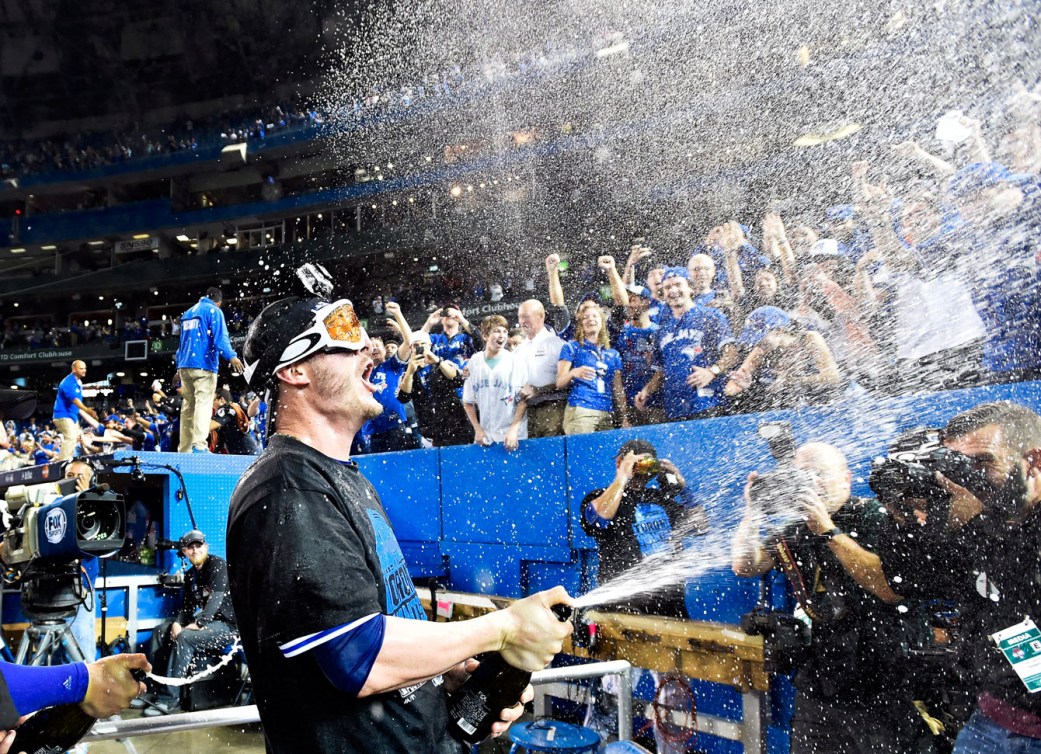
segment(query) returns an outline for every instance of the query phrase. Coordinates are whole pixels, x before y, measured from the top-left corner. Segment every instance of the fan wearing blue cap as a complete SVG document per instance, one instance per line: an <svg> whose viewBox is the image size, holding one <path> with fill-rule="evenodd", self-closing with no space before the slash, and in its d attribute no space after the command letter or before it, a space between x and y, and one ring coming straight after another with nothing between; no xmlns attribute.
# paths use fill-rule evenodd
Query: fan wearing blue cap
<svg viewBox="0 0 1041 754"><path fill-rule="evenodd" d="M655 370L649 381L635 396L634 403L638 409L645 409L654 394L663 388L666 417L673 422L717 413L723 402L721 376L737 363L740 356L725 315L715 309L694 304L687 268L673 267L666 270L662 278L662 291L673 316L662 321L655 343Z"/></svg>
<svg viewBox="0 0 1041 754"><path fill-rule="evenodd" d="M836 362L823 337L817 332L803 330L779 307L765 306L752 310L737 341L749 351L741 367L733 372L724 389L726 396L735 399L743 397L734 403L743 410L758 411L824 402L835 397L841 384L841 376Z"/></svg>
<svg viewBox="0 0 1041 754"><path fill-rule="evenodd" d="M999 163L981 162L961 168L948 182L948 197L966 222L951 246L961 255L961 268L973 287L973 299L985 327L983 366L1003 381L1035 378L1041 371L1041 250L1036 228L1041 220L1041 201L1036 178L1013 175Z"/></svg>

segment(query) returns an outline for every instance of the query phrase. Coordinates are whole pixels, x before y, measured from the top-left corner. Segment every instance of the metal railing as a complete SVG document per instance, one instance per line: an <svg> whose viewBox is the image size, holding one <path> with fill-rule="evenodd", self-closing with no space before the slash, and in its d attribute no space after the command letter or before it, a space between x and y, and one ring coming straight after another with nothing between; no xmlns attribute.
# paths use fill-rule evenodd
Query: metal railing
<svg viewBox="0 0 1041 754"><path fill-rule="evenodd" d="M87 742L122 739L200 729L250 724L260 722L259 712L256 705L184 713L152 718L139 718L123 720L99 720L83 740ZM559 683L615 675L619 676L620 686L618 697L619 740L630 740L632 736L632 692L631 665L627 661L617 660L543 670L532 674L532 684L536 689L535 709L545 708L545 693L539 693L539 687L549 687Z"/></svg>

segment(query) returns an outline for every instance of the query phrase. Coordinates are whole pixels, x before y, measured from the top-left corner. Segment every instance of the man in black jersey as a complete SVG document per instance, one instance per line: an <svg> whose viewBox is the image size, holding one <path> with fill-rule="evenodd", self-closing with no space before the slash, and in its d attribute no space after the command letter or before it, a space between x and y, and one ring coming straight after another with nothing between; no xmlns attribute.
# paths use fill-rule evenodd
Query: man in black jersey
<svg viewBox="0 0 1041 754"><path fill-rule="evenodd" d="M378 495L348 456L352 438L364 423L382 411L369 378L372 368L367 337L349 301L291 298L270 304L251 325L245 346L245 376L253 389L270 391L273 433L267 449L243 476L231 500L228 529L228 550L233 596L269 752L459 753L466 750L447 735L446 686L459 682L481 652L498 651L514 666L533 671L547 665L572 628L556 619L549 606L570 601L562 586L521 600L504 610L461 623L428 622ZM521 711L518 706L504 711L492 734L501 734Z"/></svg>

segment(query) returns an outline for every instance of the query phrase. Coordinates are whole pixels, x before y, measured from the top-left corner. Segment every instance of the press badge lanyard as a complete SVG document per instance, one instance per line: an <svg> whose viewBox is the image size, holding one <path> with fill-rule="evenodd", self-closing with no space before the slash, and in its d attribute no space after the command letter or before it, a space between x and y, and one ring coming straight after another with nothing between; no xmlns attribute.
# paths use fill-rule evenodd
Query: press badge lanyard
<svg viewBox="0 0 1041 754"><path fill-rule="evenodd" d="M1041 692L1041 631L1028 615L1023 621L991 635L996 644L1021 680L1029 693Z"/></svg>
<svg viewBox="0 0 1041 754"><path fill-rule="evenodd" d="M596 345L592 345L587 348L592 351L596 358L595 368L597 375L595 381L595 385L597 392L602 394L606 392L606 386L603 377L601 373L606 374L607 369L607 365L604 359L601 349ZM584 342L583 347L586 347Z"/></svg>

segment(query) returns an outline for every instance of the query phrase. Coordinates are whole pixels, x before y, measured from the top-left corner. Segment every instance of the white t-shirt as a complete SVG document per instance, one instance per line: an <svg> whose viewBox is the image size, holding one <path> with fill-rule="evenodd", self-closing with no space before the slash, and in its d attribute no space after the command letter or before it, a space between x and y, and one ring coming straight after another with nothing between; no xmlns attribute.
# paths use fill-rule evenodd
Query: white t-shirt
<svg viewBox="0 0 1041 754"><path fill-rule="evenodd" d="M532 340L521 343L514 352L519 360L526 366L529 383L535 387L542 387L556 383L557 375L557 365L561 350L566 342L547 328L543 328Z"/></svg>
<svg viewBox="0 0 1041 754"><path fill-rule="evenodd" d="M971 292L964 279L956 272L950 270L929 279L904 273L893 273L892 278L895 284L896 298L893 307L896 323L897 359L918 359L948 349L953 349L985 336L985 328L973 302Z"/></svg>
<svg viewBox="0 0 1041 754"><path fill-rule="evenodd" d="M468 363L470 375L465 381L463 389L463 402L476 405L480 424L488 438L495 442L503 442L515 415L520 388L526 383L527 374L523 362L513 353L502 349L493 368L487 363L484 352L476 353ZM518 439L527 439L527 416L520 423Z"/></svg>

